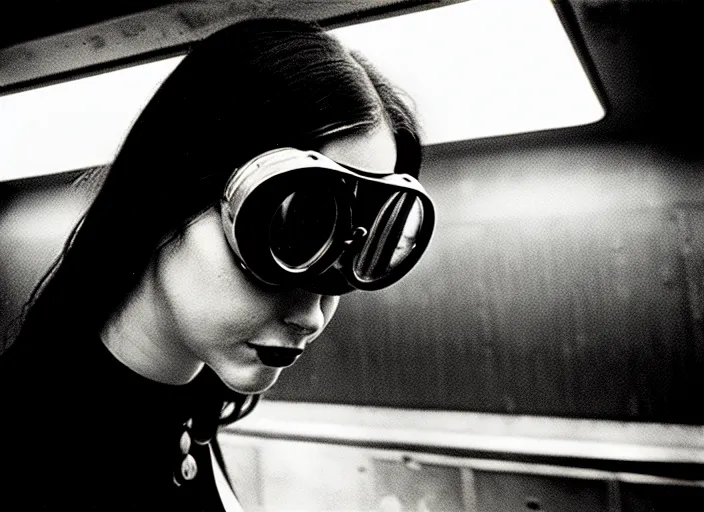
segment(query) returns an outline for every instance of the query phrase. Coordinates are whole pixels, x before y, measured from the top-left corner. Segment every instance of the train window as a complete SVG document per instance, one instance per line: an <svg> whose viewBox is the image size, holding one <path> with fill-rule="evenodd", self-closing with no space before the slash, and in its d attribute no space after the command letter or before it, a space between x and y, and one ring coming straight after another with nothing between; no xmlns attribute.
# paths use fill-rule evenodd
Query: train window
<svg viewBox="0 0 704 512"><path fill-rule="evenodd" d="M105 164L112 160L123 138L142 107L146 104L161 82L182 58L178 57L132 67L0 97L0 180L8 180L74 170Z"/></svg>
<svg viewBox="0 0 704 512"><path fill-rule="evenodd" d="M425 143L429 144L578 125L600 120L604 112L551 3L545 0L474 0L438 8L336 29L332 31L350 47L358 49L414 98L423 122ZM85 168L109 162L117 150L124 134L160 83L181 59L177 57L0 97L0 181Z"/></svg>
<svg viewBox="0 0 704 512"><path fill-rule="evenodd" d="M425 133L425 145L571 126L595 122L603 117L604 111L593 90L551 2L544 0L473 0L432 10L339 29L334 32L349 46L359 49L381 67L384 73L406 89L417 104Z"/></svg>

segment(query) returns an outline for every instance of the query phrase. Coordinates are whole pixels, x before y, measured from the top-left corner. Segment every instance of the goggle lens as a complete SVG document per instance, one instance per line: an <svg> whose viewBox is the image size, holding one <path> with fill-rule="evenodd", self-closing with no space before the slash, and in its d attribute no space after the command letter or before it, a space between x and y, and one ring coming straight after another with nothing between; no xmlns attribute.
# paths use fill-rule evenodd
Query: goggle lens
<svg viewBox="0 0 704 512"><path fill-rule="evenodd" d="M338 219L338 207L335 199L331 194L318 193L295 192L286 197L276 211L270 225L269 234L269 243L272 255L281 266L292 272L302 272L319 260L325 253L332 243Z"/></svg>
<svg viewBox="0 0 704 512"><path fill-rule="evenodd" d="M362 248L353 261L353 270L357 279L367 282L372 282L386 276L405 261L412 253L416 246L416 242L423 223L423 206L421 200L412 193L398 192L392 195L381 208Z"/></svg>

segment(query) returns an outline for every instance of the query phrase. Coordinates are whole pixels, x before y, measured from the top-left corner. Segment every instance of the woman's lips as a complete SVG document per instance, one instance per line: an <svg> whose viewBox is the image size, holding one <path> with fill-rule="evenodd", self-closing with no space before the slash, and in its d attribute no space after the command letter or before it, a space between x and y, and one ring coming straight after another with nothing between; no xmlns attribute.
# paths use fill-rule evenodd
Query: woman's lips
<svg viewBox="0 0 704 512"><path fill-rule="evenodd" d="M248 342L247 345L255 350L260 361L265 365L271 367L281 368L289 366L293 364L299 356L303 353L303 349L257 345Z"/></svg>

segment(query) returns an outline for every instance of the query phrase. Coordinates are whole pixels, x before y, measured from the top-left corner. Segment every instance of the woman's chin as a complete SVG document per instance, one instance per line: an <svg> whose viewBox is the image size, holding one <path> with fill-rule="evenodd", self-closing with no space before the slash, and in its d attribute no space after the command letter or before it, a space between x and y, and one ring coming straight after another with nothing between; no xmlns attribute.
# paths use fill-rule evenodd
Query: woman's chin
<svg viewBox="0 0 704 512"><path fill-rule="evenodd" d="M241 371L233 372L225 372L225 375L216 372L225 385L230 389L239 393L246 394L257 394L265 392L275 384L281 372L282 368L264 368L256 371L246 372Z"/></svg>

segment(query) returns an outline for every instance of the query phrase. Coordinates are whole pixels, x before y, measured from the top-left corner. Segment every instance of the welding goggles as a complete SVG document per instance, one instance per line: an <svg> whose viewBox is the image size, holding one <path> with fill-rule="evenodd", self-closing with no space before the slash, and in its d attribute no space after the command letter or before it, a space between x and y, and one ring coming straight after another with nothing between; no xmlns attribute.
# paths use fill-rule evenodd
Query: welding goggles
<svg viewBox="0 0 704 512"><path fill-rule="evenodd" d="M262 285L294 287L326 295L339 295L354 290L378 290L397 282L417 263L428 245L433 231L435 219L433 203L419 182L410 175L365 171L340 164L315 151L303 151L291 148L281 148L264 153L247 162L229 178L221 202L221 217L227 240L243 270Z"/></svg>

